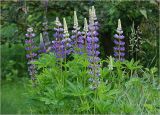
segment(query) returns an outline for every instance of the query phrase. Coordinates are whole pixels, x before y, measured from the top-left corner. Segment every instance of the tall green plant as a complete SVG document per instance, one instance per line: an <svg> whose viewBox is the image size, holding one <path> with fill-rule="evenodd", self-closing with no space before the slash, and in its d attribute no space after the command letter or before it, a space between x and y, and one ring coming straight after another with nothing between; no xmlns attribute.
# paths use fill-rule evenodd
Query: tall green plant
<svg viewBox="0 0 160 115"><path fill-rule="evenodd" d="M157 83L156 70L152 69L147 72L143 67L136 62L132 61L126 61L122 62L118 61L115 62L111 56L106 60L101 61L100 63L106 63L110 68L104 66L99 69L101 74L100 79L100 83L96 90L96 97L95 95L95 91L89 88L89 83L88 79L92 76L88 72L88 67L89 63L87 59L85 54L81 55L78 54L74 55L72 60L69 60L65 63L61 63L63 64L62 68L62 75L65 79L64 80L64 87L61 80L61 75L59 74L61 70L60 66L57 65L56 61L56 57L52 54L44 54L33 64L36 64L38 68L39 73L37 75L37 85L35 88L31 87L28 88L28 95L30 98L30 103L32 110L36 113L41 113L46 114L44 113L69 114L83 114L114 113L132 113L136 114L141 113L155 113L159 112L158 107L158 94ZM155 85L152 85L152 82L148 84L148 80L145 80L147 75L147 79L155 77L154 78Z"/></svg>

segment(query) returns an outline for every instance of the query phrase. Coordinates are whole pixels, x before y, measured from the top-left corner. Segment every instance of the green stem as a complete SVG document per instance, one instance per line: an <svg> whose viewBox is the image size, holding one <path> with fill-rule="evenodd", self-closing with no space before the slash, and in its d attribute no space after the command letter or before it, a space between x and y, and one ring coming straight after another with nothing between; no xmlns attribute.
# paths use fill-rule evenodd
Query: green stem
<svg viewBox="0 0 160 115"><path fill-rule="evenodd" d="M132 79L133 70L131 70L131 77Z"/></svg>
<svg viewBox="0 0 160 115"><path fill-rule="evenodd" d="M97 101L98 97L97 92L98 94L97 90L97 88L94 93L94 96ZM96 105L94 103L94 114L96 114Z"/></svg>
<svg viewBox="0 0 160 115"><path fill-rule="evenodd" d="M153 87L155 84L155 82L154 75L152 75L152 81Z"/></svg>
<svg viewBox="0 0 160 115"><path fill-rule="evenodd" d="M121 56L120 55L120 51L119 49L119 61ZM120 44L119 45L118 43L118 47L120 50ZM118 38L119 42L119 44L121 42L120 38L119 40ZM119 33L119 35L120 35L120 34Z"/></svg>
<svg viewBox="0 0 160 115"><path fill-rule="evenodd" d="M63 87L64 85L63 80L64 82L64 76L62 74L62 57L60 60L61 71L60 75L61 73L61 81Z"/></svg>

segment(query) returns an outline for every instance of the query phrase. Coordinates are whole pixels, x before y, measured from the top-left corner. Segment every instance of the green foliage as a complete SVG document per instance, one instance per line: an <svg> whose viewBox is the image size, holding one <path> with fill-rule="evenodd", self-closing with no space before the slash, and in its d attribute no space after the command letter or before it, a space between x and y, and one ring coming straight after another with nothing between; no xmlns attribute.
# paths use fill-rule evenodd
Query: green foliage
<svg viewBox="0 0 160 115"><path fill-rule="evenodd" d="M44 54L35 62L34 62L39 70L39 72L36 77L37 77L36 87L28 87L28 97L31 97L29 102L34 113L39 113L46 114L44 113L68 114L75 113L80 114L88 113L86 114L97 113L132 113L136 114L141 113L145 114L146 113L158 113L159 101L158 83L158 79L156 76L157 69L155 67L150 69L145 69L140 65L138 61L136 63L134 60L121 62L116 60L116 63L112 57L110 57L106 60L101 61L101 63L106 63L114 68L107 68L105 67L101 68L100 84L96 90L91 90L89 86L91 84L88 80L91 75L89 75L87 70L88 62L85 55L74 55L73 59L69 61L61 63L58 59L55 58L53 54Z"/></svg>
<svg viewBox="0 0 160 115"><path fill-rule="evenodd" d="M1 72L2 79L13 80L17 80L18 77L22 77L27 76L26 70L27 70L26 65L25 52L24 47L23 45L13 44L11 46L8 44L3 44L5 45L1 45L0 50L1 48L1 56L2 54L1 61L1 66L2 74Z"/></svg>
<svg viewBox="0 0 160 115"><path fill-rule="evenodd" d="M0 31L1 35L0 36L3 38L5 38L10 41L10 39L14 39L12 37L15 35L18 30L16 24L14 24L8 25L10 24L3 26L5 27L1 27L2 29Z"/></svg>
<svg viewBox="0 0 160 115"><path fill-rule="evenodd" d="M38 71L36 83L36 87L28 86L28 103L30 107L29 109L24 105L24 101L18 94L22 93L21 84L16 86L12 85L6 88L2 86L2 91L5 95L2 95L2 113L17 113L21 114L23 113L62 114L85 114L92 114L96 113L111 114L155 114L160 113L159 88L158 73L157 65L159 60L158 56L159 36L158 32L159 28L158 12L159 12L158 6L159 2L155 0L145 1L128 1L124 0L96 1L50 1L47 8L47 13L45 10L44 1L31 1L21 0L5 1L3 0L0 5L1 7L1 27L0 31L1 41L1 71L2 79L8 80L19 81L19 78L27 76L27 69L25 55L24 41L27 27L32 26L37 36L33 39L39 44L39 35L42 31L42 24L46 15L49 23L49 29L48 29L50 40L53 40L53 36L54 21L57 16L61 19L65 16L69 29L69 33L72 29L73 23L73 11L76 10L77 12L79 24L83 25L83 18L88 15L88 10L93 4L95 7L98 20L100 24L100 29L99 31L101 59L104 59L100 63L102 67L100 68L101 74L99 87L94 91L90 90L90 84L88 80L91 76L87 70L89 63L85 55L82 56L74 55L74 59L68 60L57 60L53 54L44 54L34 63L37 67ZM126 46L126 54L128 54L129 44L129 38L132 37L133 27L131 28L133 21L135 28L139 26L142 33L142 39L144 43L141 45L144 56L138 56L135 60L134 56L126 56L126 58L132 61L115 62L111 55L107 60L105 58L113 53L113 35L116 28L118 18L122 19L122 26L124 31ZM27 110L22 111L26 107ZM138 51L137 53L142 53ZM81 30L83 29L82 25Z"/></svg>
<svg viewBox="0 0 160 115"><path fill-rule="evenodd" d="M1 83L1 93L0 91L1 99L1 111L0 113L3 114L30 114L31 112L29 107L27 103L27 99L24 93L25 91L26 93L26 89L25 87L27 86L25 86L28 82L27 83L28 79L20 79L22 80L18 80L14 82L10 81L6 81L2 80Z"/></svg>
<svg viewBox="0 0 160 115"><path fill-rule="evenodd" d="M147 19L147 11L145 9L141 9L140 11L143 16Z"/></svg>
<svg viewBox="0 0 160 115"><path fill-rule="evenodd" d="M157 17L158 17L158 4L155 0L147 1L131 1L119 0L113 1L115 0L109 1L80 1L82 2L76 1L49 1L47 8L47 12L43 1L19 1L3 1L1 5L2 11L2 22L1 31L2 43L18 43L23 43L25 38L24 36L26 32L27 26L32 26L37 35L42 32L42 24L44 20L44 16L48 18L49 26L48 33L49 31L50 40L53 40L53 33L52 29L54 28L54 19L58 16L62 22L62 17L65 17L70 30L72 29L73 23L73 11L76 10L77 12L79 24L83 26L83 20L88 14L88 9L93 5L95 6L96 10L97 17L100 24L100 36L99 34L100 41L100 48L101 56L104 60L108 55L112 55L113 53L112 43L113 35L115 31L118 19L120 18L122 22L122 26L124 31L126 46L126 50L129 46L129 39L131 32L132 22L135 21L135 27L139 26L142 33L142 38L145 42L142 47L143 51L147 54L144 57L144 63L149 67L153 66L157 64L158 54L158 50L157 50L159 37L158 30L158 25L159 21ZM34 41L38 41L38 37L36 37ZM148 62L153 62L149 65ZM81 31L83 27L81 26ZM141 58L136 59L140 60Z"/></svg>

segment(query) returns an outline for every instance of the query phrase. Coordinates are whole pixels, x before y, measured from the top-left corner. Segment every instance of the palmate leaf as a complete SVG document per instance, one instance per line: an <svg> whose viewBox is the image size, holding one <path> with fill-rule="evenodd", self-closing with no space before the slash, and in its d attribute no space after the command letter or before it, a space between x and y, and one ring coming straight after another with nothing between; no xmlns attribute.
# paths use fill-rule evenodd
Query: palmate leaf
<svg viewBox="0 0 160 115"><path fill-rule="evenodd" d="M123 63L126 65L126 69L133 70L140 69L144 66L139 65L139 61L134 62L133 58L131 61L128 61L128 60Z"/></svg>
<svg viewBox="0 0 160 115"><path fill-rule="evenodd" d="M157 72L158 70L158 68L154 67L153 66L150 70L151 74L153 74Z"/></svg>
<svg viewBox="0 0 160 115"><path fill-rule="evenodd" d="M107 113L109 110L111 106L111 104L114 102L111 100L106 100L94 99L93 102L100 113Z"/></svg>
<svg viewBox="0 0 160 115"><path fill-rule="evenodd" d="M101 82L101 84L99 84L99 86L97 90L97 93L98 99L106 101L104 100L112 100L113 101L116 97L116 96L122 92L122 89L120 88L113 88L113 90L111 84L106 85L104 82Z"/></svg>
<svg viewBox="0 0 160 115"><path fill-rule="evenodd" d="M107 93L107 91L108 93L111 88L111 84L106 85L104 82L101 82L101 84L99 84L99 86L97 90L97 94L100 99L106 99L107 97L106 98Z"/></svg>
<svg viewBox="0 0 160 115"><path fill-rule="evenodd" d="M108 92L107 93L107 97L119 94L120 92L121 94L121 90L119 89L113 89Z"/></svg>
<svg viewBox="0 0 160 115"><path fill-rule="evenodd" d="M107 77L107 74L108 76L110 69L109 71L108 67L103 67L105 68L100 69L101 75L101 77Z"/></svg>
<svg viewBox="0 0 160 115"><path fill-rule="evenodd" d="M56 63L56 59L54 55L52 54L45 54L41 55L41 57L36 61L32 63L38 66L36 67L39 69L47 67L54 67Z"/></svg>
<svg viewBox="0 0 160 115"><path fill-rule="evenodd" d="M147 11L145 9L141 9L140 11L143 16L147 19Z"/></svg>
<svg viewBox="0 0 160 115"><path fill-rule="evenodd" d="M82 103L78 109L78 112L89 111L91 107L88 101L86 101Z"/></svg>
<svg viewBox="0 0 160 115"><path fill-rule="evenodd" d="M142 85L140 79L138 78L132 78L127 82L125 84L126 88L129 88L133 86L138 86Z"/></svg>
<svg viewBox="0 0 160 115"><path fill-rule="evenodd" d="M79 83L76 84L76 85L67 80L66 81L68 85L67 92L64 92L65 95L73 96L77 97L78 96L86 96L92 93L94 93L87 87L83 87L83 85Z"/></svg>
<svg viewBox="0 0 160 115"><path fill-rule="evenodd" d="M47 105L52 104L57 104L58 101L54 100L49 99L51 98L45 97L41 97L39 100L43 102Z"/></svg>

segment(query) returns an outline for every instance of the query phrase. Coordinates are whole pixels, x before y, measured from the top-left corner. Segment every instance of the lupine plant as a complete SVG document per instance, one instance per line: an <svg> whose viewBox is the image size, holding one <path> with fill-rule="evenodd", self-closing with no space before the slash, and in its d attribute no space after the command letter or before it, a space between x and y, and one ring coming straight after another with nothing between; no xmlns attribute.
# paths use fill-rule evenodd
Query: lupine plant
<svg viewBox="0 0 160 115"><path fill-rule="evenodd" d="M121 24L121 20L119 18L118 23L118 27L116 31L118 33L114 35L115 40L114 41L115 46L114 49L114 54L115 60L124 61L125 57L124 59L125 53L125 46L124 48L125 42L123 41L124 37L123 32Z"/></svg>
<svg viewBox="0 0 160 115"><path fill-rule="evenodd" d="M42 27L43 32L41 33L40 34L40 41L38 53L41 54L42 53L46 53L51 50L50 45L51 45L50 42L48 34L47 30L48 32L48 22L46 16L44 18L44 22L42 23L43 25L43 29Z"/></svg>
<svg viewBox="0 0 160 115"><path fill-rule="evenodd" d="M65 51L65 59L66 57L66 56L70 54L71 52L71 45L72 47L71 42L72 42L70 38L69 37L68 29L67 24L65 18L63 18L64 30L64 39L61 41L64 43Z"/></svg>
<svg viewBox="0 0 160 115"><path fill-rule="evenodd" d="M63 37L64 39L64 33L63 35L64 30L60 21L59 22L59 18L57 16L55 23L56 27L54 28L55 32L54 36L55 40L52 41L53 46L52 47L56 56L58 57L56 58L64 58L65 56L65 47L63 42L62 41Z"/></svg>
<svg viewBox="0 0 160 115"><path fill-rule="evenodd" d="M26 35L27 39L25 40L26 48L25 48L27 52L26 57L28 61L27 65L28 63L28 68L29 74L31 77L31 79L34 86L35 84L35 80L36 80L35 76L36 72L36 68L34 64L31 63L35 61L35 57L37 56L37 53L34 52L34 50L36 47L34 43L33 37L34 38L35 37L35 33L33 33L33 29L32 28L28 28L27 31Z"/></svg>
<svg viewBox="0 0 160 115"><path fill-rule="evenodd" d="M87 81L90 76L87 69L85 68L89 66L90 62L86 61L85 57L82 55L74 55L74 60L68 61L63 66L68 69L66 71L62 71L62 77L65 77L65 87L62 87L60 71L61 71L61 68L57 67L56 62L56 57L51 53L49 54L45 54L35 62L35 63L39 70L43 70L41 73L37 74L37 88L29 88L29 96L32 100L30 104L31 105L32 113L40 113L47 114L45 113L56 114L102 114L108 114L112 113L116 114L123 113L123 114L128 113L133 113L137 114L140 113L144 114L148 113L149 114L156 113L159 111L158 107L159 103L158 88L157 90L158 81L156 75L156 69L148 69L147 71L140 65L136 62L132 61L133 62L123 61L124 62L118 61L114 61L114 58L111 57L107 60L100 61L101 63L105 62L110 66L101 68L101 77L99 77L101 82L95 90L91 90L89 87L90 83ZM154 85L152 84L152 80L154 81ZM148 82L144 82L143 78L144 79ZM132 76L128 76L132 73ZM129 72L133 70L134 72Z"/></svg>
<svg viewBox="0 0 160 115"><path fill-rule="evenodd" d="M95 10L94 6L92 6L92 10L94 23L95 28L96 32L96 35L98 35L99 25L96 14L96 10Z"/></svg>
<svg viewBox="0 0 160 115"><path fill-rule="evenodd" d="M44 44L46 48L47 50L50 45L50 42L48 32L48 21L46 15L44 18L43 27L43 31L42 36L44 43Z"/></svg>
<svg viewBox="0 0 160 115"><path fill-rule="evenodd" d="M118 21L118 27L114 36L115 40L114 41L115 45L114 50L114 59L111 55L107 59L103 60L98 57L100 53L99 51L99 37L98 39L99 31L99 23L98 23L94 6L89 10L89 25L87 24L87 20L88 19L84 18L84 27L82 32L80 32L80 27L79 27L76 13L74 10L74 24L71 37L70 36L65 17L63 20L63 26L60 21L57 17L55 23L56 27L53 29L55 30L54 39L52 43L53 52L44 53L31 65L35 64L39 72L36 76L37 80L35 88L29 89L29 96L32 100L32 103L30 103L32 113L40 113L44 114L48 113L53 114L99 114L99 113L106 114L134 114L144 114L148 114L160 112L159 107L158 88L156 89L158 85L156 74L157 70L158 69L154 68L148 69L139 64L139 61L134 61L133 59L130 61L124 60L125 52L125 42L123 41L124 37L120 19ZM30 29L29 28L27 36L31 39L35 35L31 32L34 30ZM42 38L43 38L41 33L40 36L41 46L45 46ZM30 44L31 41L26 41ZM29 52L32 54L32 50ZM143 82L146 80L148 82ZM37 55L31 56L34 57Z"/></svg>
<svg viewBox="0 0 160 115"><path fill-rule="evenodd" d="M90 71L90 73L93 77L90 78L91 83L92 81L91 89L93 89L93 90L97 88L100 81L99 80L100 72L99 68L100 66L99 64L100 58L97 56L101 53L98 50L99 47L98 42L99 40L97 36L98 35L97 30L97 26L94 21L95 19L95 11L92 9L90 9L89 12L89 27L88 25L89 30L87 34L87 52L89 57L90 67L89 65Z"/></svg>

